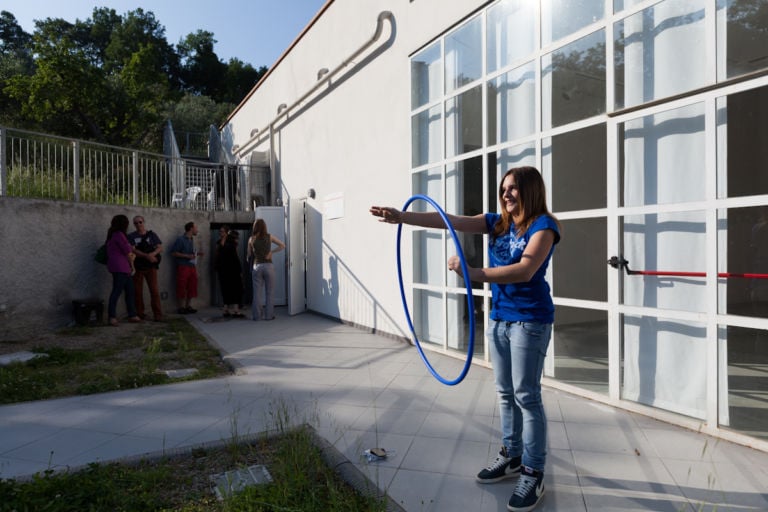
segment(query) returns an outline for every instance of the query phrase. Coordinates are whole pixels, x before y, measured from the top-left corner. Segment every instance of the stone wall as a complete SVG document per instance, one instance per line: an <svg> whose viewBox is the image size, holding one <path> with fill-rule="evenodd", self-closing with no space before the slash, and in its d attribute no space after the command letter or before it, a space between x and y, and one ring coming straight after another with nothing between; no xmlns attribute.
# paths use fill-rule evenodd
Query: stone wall
<svg viewBox="0 0 768 512"><path fill-rule="evenodd" d="M72 301L93 298L101 298L106 306L111 288L111 275L104 266L94 261L93 255L104 240L112 217L121 213L131 218L138 214L145 218L148 228L156 232L163 242L164 252L159 274L159 285L164 312L176 312L174 265L168 251L176 238L183 233L185 222L195 221L199 229L197 244L205 253L200 263L198 298L193 305L204 307L211 304L212 276L211 229L221 223L234 224L247 224L253 221L253 212L212 212L175 209L156 209L116 205L96 205L71 202L0 197L0 340L11 340L63 327L74 323ZM122 296L118 306L118 316L125 316L125 304ZM145 288L145 303L149 311L149 298Z"/></svg>

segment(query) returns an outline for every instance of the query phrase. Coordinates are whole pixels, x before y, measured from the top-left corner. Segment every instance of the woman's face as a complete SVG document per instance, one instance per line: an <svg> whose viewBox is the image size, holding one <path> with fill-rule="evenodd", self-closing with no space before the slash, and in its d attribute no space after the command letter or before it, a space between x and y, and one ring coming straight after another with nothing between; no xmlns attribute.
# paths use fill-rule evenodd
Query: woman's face
<svg viewBox="0 0 768 512"><path fill-rule="evenodd" d="M227 230L223 228L220 228L219 230L220 238L225 238L227 235Z"/></svg>
<svg viewBox="0 0 768 512"><path fill-rule="evenodd" d="M501 196L505 210L513 216L519 214L519 192L515 182L513 174L510 174L505 177L502 183Z"/></svg>

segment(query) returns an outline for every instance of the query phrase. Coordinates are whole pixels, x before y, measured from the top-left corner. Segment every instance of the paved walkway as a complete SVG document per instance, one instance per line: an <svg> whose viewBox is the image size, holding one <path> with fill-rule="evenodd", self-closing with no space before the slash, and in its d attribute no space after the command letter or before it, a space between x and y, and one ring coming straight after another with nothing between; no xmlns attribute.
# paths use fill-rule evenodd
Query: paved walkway
<svg viewBox="0 0 768 512"><path fill-rule="evenodd" d="M47 468L72 467L153 452L186 449L192 445L260 432L275 425L276 416L296 423L309 422L408 512L504 511L514 482L478 485L473 476L498 452L498 425L491 371L473 366L464 382L450 388L439 383L427 372L415 348L386 337L372 335L313 314L289 317L279 309L276 321L256 323L249 320L212 321L218 313L212 309L189 317L240 369L238 376L0 407L0 478L22 477ZM768 454L723 441L545 387L545 405L550 425L545 498L537 511L685 511L768 510ZM434 367L446 376L456 376L464 362L438 355L429 355ZM365 448L383 447L391 454L385 461L366 463L361 456Z"/></svg>

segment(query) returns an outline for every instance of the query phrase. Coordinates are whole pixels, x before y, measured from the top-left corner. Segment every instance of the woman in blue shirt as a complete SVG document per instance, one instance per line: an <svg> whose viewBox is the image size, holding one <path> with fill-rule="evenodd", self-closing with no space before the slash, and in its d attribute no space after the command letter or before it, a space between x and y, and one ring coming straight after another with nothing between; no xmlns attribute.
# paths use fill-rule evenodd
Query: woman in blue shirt
<svg viewBox="0 0 768 512"><path fill-rule="evenodd" d="M517 167L509 170L503 177L498 191L499 213L489 213L472 216L447 215L456 231L489 234L488 254L490 266L486 268L468 267L470 281L491 283L492 305L487 336L499 402L503 446L494 461L476 475L480 483L492 483L515 477L519 479L508 505L510 511L522 512L532 510L544 494L543 478L546 455L546 421L541 394L541 377L554 319L554 306L545 276L555 245L560 241L560 222L548 211L544 182L538 170L532 167ZM372 206L370 212L384 222L434 228L446 228L438 212L403 212L391 207ZM462 275L462 269L458 255L448 258L448 269Z"/></svg>

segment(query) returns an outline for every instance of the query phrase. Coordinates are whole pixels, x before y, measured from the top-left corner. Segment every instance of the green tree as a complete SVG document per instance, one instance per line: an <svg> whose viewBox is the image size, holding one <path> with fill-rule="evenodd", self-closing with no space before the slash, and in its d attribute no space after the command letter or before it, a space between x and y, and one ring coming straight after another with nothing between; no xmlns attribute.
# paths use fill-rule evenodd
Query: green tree
<svg viewBox="0 0 768 512"><path fill-rule="evenodd" d="M32 74L34 67L34 61L30 47L32 36L24 31L18 23L15 17L9 11L0 11L0 124L26 127L21 114L21 104L3 92L10 78L15 76Z"/></svg>

